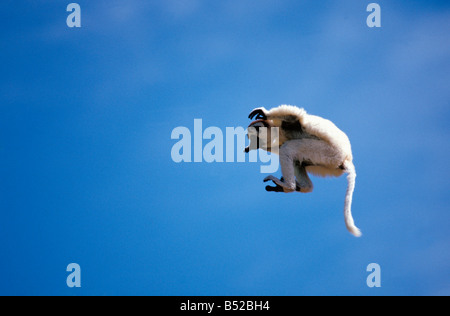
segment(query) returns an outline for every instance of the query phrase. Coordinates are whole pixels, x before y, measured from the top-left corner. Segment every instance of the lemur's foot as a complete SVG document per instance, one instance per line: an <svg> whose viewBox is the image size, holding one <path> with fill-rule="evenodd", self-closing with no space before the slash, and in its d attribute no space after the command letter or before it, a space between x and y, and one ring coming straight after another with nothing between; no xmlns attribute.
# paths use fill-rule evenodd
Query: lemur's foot
<svg viewBox="0 0 450 316"><path fill-rule="evenodd" d="M265 188L267 192L277 192L282 193L280 192L284 193L284 189L281 186L277 185L275 187L273 186L266 186L266 188Z"/></svg>
<svg viewBox="0 0 450 316"><path fill-rule="evenodd" d="M275 177L271 175L269 176L268 176L262 181L266 182L273 181L276 185L277 183L278 182L282 180L280 180Z"/></svg>
<svg viewBox="0 0 450 316"><path fill-rule="evenodd" d="M273 176L269 176L264 179L264 182L273 181L275 185L275 187L271 186L266 186L266 191L271 192L291 192L293 191L288 191L283 188L282 186L277 183L279 181L284 182L284 178L283 177L280 179L279 180ZM297 192L301 192L301 188L297 181L295 191Z"/></svg>

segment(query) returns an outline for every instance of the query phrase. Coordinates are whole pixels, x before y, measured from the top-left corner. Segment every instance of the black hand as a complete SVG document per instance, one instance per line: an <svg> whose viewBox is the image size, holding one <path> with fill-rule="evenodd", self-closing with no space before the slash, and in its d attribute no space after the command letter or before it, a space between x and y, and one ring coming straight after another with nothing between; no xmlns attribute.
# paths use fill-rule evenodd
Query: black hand
<svg viewBox="0 0 450 316"><path fill-rule="evenodd" d="M255 117L256 115L256 120L260 120L261 119L266 120L267 118L267 117L262 109L256 109L252 111L249 116L250 117L248 118L253 120Z"/></svg>

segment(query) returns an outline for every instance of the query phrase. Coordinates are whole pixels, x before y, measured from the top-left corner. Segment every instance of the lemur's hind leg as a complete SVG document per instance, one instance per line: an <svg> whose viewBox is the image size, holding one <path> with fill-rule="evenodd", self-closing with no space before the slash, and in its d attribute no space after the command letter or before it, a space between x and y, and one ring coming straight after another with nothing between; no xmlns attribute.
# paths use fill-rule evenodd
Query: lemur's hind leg
<svg viewBox="0 0 450 316"><path fill-rule="evenodd" d="M297 178L295 191L303 193L309 193L313 191L313 184L308 175L306 171L306 168L298 163L295 167L295 173ZM268 176L263 182L273 181L276 187L270 186L266 186L266 191L271 192L285 192L285 188L278 183L284 183L284 179L283 177L279 180L272 176ZM292 192L291 190L287 192Z"/></svg>
<svg viewBox="0 0 450 316"><path fill-rule="evenodd" d="M295 174L294 161L289 157L285 157L285 159L280 159L280 165L281 163L283 178L282 180L275 177L271 175L265 178L263 182L273 181L277 187L272 190L278 192L287 192L285 193L295 192L297 188L297 182L295 178ZM281 158L282 149L280 150L280 158Z"/></svg>
<svg viewBox="0 0 450 316"><path fill-rule="evenodd" d="M295 170L296 163L294 160L294 156L292 153L292 149L287 144L291 142L288 142L282 146L279 151L281 169L283 177L283 180L277 178L273 176L269 176L264 179L264 182L273 181L277 187L273 190L280 193L282 188L285 193L295 192L298 186L295 175L296 171Z"/></svg>
<svg viewBox="0 0 450 316"><path fill-rule="evenodd" d="M300 156L297 149L298 143L294 141L288 141L281 147L279 152L281 169L283 177L282 180L270 175L264 179L265 182L269 181L273 181L277 187L273 188L266 188L267 191L284 192L288 193L296 191L308 193L312 191L313 185L309 177L303 164L303 157L298 157Z"/></svg>
<svg viewBox="0 0 450 316"><path fill-rule="evenodd" d="M306 168L302 163L297 161L295 165L295 175L297 179L297 186L300 188L297 191L304 193L309 193L313 191L313 184L307 173Z"/></svg>

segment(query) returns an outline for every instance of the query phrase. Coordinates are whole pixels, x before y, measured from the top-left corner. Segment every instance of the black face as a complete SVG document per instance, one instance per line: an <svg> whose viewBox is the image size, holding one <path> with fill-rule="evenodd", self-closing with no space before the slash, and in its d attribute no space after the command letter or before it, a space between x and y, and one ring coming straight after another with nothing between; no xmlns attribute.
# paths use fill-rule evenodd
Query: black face
<svg viewBox="0 0 450 316"><path fill-rule="evenodd" d="M245 148L245 152L248 153L252 150L256 150L261 148L267 150L268 150L267 146L264 145L267 144L267 140L265 141L260 139L259 134L260 136L260 130L261 128L265 128L269 129L271 127L270 126L267 121L263 120L258 120L251 123L248 128L248 137L250 140L250 144L249 146ZM267 132L266 135L268 135Z"/></svg>

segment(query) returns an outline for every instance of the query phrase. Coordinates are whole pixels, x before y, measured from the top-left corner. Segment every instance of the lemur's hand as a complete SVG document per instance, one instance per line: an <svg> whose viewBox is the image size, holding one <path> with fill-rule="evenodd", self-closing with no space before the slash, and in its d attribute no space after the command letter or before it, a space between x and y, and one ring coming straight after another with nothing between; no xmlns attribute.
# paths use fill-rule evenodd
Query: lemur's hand
<svg viewBox="0 0 450 316"><path fill-rule="evenodd" d="M267 110L263 107L259 108L257 108L252 111L249 116L249 119L254 120L252 119L256 118L256 120L261 120L259 119L266 120L267 118Z"/></svg>

